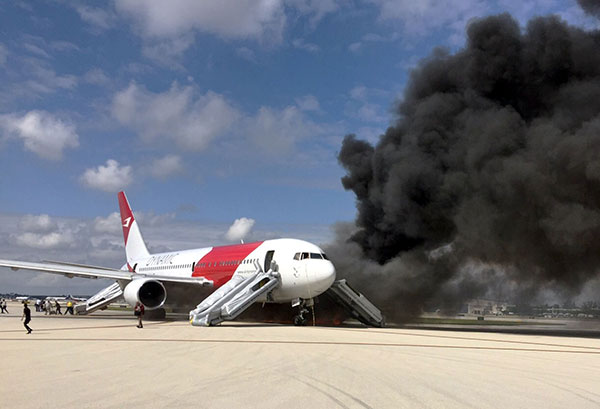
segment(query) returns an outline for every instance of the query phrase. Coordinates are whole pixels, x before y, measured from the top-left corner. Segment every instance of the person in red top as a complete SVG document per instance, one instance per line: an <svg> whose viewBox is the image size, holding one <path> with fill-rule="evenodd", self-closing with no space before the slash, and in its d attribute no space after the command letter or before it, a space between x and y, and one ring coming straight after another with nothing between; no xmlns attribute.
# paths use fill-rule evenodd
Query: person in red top
<svg viewBox="0 0 600 409"><path fill-rule="evenodd" d="M138 318L138 323L137 328L143 328L142 322L142 318L144 314L144 305L138 301L136 304L134 308L134 313Z"/></svg>

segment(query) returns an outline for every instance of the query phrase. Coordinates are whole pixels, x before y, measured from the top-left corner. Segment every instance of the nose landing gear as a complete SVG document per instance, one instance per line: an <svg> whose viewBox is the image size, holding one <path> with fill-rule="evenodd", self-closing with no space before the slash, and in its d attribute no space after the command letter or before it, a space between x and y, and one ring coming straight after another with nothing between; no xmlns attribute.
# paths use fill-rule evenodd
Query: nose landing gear
<svg viewBox="0 0 600 409"><path fill-rule="evenodd" d="M305 308L300 308L299 313L300 314L295 315L293 319L293 322L295 326L306 326L307 324L307 320L304 316L304 314L308 314L309 310Z"/></svg>
<svg viewBox="0 0 600 409"><path fill-rule="evenodd" d="M295 326L306 326L308 321L306 315L311 311L307 307L312 307L314 312L314 302L312 298L307 300L299 299L292 302L292 306L294 307L298 306L299 310L298 309L298 314L293 317L293 322ZM313 322L314 320L314 313L313 314Z"/></svg>

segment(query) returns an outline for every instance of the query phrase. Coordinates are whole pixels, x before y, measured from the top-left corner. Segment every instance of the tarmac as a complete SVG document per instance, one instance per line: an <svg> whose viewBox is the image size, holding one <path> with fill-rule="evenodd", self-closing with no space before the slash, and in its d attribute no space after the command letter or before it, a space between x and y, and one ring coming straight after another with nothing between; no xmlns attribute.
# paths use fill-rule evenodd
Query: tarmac
<svg viewBox="0 0 600 409"><path fill-rule="evenodd" d="M136 318L130 314L106 312L89 316L45 316L31 307L33 334L27 335L20 319L23 307L16 303L8 303L9 315L0 315L0 408L70 407L75 408L428 408L600 408L600 339L504 333L442 331L415 329L348 327L300 327L232 322L215 327L193 327L184 321L146 322L143 329L136 328Z"/></svg>

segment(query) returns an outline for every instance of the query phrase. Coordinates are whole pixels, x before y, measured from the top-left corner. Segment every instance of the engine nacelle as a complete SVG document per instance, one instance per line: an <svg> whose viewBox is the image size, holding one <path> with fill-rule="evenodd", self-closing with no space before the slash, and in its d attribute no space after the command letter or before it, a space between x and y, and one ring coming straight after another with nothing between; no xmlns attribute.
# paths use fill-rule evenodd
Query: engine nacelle
<svg viewBox="0 0 600 409"><path fill-rule="evenodd" d="M165 287L160 281L148 278L141 279L135 279L128 284L124 289L123 296L126 302L134 307L137 301L142 303L146 309L151 310L162 307L166 300L167 294Z"/></svg>

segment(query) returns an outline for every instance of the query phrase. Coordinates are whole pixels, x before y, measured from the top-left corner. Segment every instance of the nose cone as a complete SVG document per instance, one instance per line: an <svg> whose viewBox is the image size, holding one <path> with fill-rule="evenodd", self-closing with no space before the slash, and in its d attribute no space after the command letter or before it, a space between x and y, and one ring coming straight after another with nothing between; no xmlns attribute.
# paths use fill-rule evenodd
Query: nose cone
<svg viewBox="0 0 600 409"><path fill-rule="evenodd" d="M313 291L318 291L319 294L328 290L336 278L336 273L334 265L329 261L324 260L318 263L319 265L314 268L313 278L313 282L311 286Z"/></svg>

